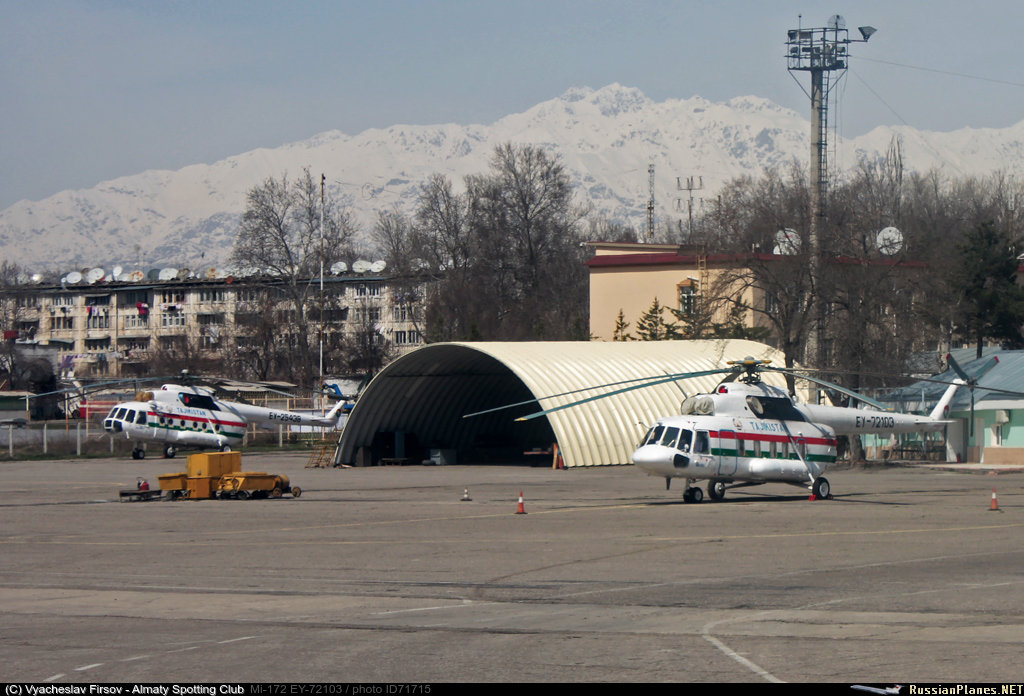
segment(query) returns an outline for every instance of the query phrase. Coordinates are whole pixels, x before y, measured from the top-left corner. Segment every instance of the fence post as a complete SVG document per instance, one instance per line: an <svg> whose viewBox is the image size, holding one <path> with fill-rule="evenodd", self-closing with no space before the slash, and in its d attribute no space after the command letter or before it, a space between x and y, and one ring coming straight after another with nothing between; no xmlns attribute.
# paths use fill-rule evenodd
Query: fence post
<svg viewBox="0 0 1024 696"><path fill-rule="evenodd" d="M13 459L13 424L8 426L8 431L9 457Z"/></svg>
<svg viewBox="0 0 1024 696"><path fill-rule="evenodd" d="M283 448L283 424L279 424L279 448Z"/></svg>
<svg viewBox="0 0 1024 696"><path fill-rule="evenodd" d="M47 436L48 432L47 428L48 424L45 422L43 423L42 440L43 440L42 445L43 453L44 455L48 453L47 446Z"/></svg>
<svg viewBox="0 0 1024 696"><path fill-rule="evenodd" d="M81 441L81 423L76 423L76 450L77 456L81 456L82 452Z"/></svg>

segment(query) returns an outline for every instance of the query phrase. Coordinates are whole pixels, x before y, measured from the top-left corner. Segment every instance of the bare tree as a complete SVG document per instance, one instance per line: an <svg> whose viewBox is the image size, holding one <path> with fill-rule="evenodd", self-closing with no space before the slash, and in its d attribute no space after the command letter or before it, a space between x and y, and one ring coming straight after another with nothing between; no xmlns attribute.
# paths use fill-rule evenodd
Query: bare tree
<svg viewBox="0 0 1024 696"><path fill-rule="evenodd" d="M279 316L288 320L277 330L289 336L297 380L308 387L314 380L319 313L311 312L313 298L319 286L311 280L319 277L320 271L345 255L354 233L354 224L349 213L336 207L331 199L325 196L321 204L321 188L306 168L297 180L291 183L285 174L279 180L272 177L250 190L232 257L232 262L244 269L265 273L283 281L280 288L284 301L290 304L290 311Z"/></svg>

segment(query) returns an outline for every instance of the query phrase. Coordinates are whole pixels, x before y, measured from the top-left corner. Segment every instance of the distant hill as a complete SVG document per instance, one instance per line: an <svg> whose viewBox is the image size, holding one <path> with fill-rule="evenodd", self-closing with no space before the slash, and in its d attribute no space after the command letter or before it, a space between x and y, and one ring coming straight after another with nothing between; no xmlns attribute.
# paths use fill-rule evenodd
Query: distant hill
<svg viewBox="0 0 1024 696"><path fill-rule="evenodd" d="M542 145L558 153L571 173L581 203L589 203L596 212L641 228L645 225L649 163L656 166L656 214L659 220L682 217L687 193L678 189L678 180L701 177L705 188L694 196L710 199L728 179L796 161L805 166L808 158L810 125L804 116L755 96L714 103L698 98L654 102L635 89L613 84L598 90L574 88L523 113L510 115L490 125L397 126L367 130L353 137L333 130L301 142L243 153L209 165L192 165L176 171L152 171L104 182L88 190L65 191L38 202L21 201L0 213L2 257L22 264L30 271L64 271L113 264L202 268L222 265L229 254L248 189L270 176L296 175L308 166L316 177L325 172L331 195L350 207L367 234L379 209L394 207L413 211L420 186L434 172L444 173L460 186L464 175L486 172L495 145L507 141ZM941 166L952 175L983 174L998 170L1024 175L1024 122L1005 129L965 129L949 133L920 132L909 128L881 128L839 145L833 168L851 168L860 158L881 158L896 132L901 136L906 167L922 171Z"/></svg>

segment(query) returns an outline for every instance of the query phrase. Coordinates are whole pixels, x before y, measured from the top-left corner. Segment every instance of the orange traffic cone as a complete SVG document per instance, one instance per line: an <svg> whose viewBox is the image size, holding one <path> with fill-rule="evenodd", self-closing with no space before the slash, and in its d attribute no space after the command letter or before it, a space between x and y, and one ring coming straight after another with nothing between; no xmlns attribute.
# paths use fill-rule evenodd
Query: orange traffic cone
<svg viewBox="0 0 1024 696"><path fill-rule="evenodd" d="M989 511L997 511L1002 512L998 505L996 491L993 487L990 509Z"/></svg>
<svg viewBox="0 0 1024 696"><path fill-rule="evenodd" d="M518 502L518 508L515 514L527 514L525 510L523 496L522 492L520 492Z"/></svg>

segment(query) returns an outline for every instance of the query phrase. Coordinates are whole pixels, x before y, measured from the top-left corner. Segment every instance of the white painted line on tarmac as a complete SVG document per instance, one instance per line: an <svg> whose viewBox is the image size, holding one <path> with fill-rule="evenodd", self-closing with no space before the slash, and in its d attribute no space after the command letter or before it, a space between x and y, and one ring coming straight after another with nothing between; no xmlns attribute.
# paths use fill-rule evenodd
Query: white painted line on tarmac
<svg viewBox="0 0 1024 696"><path fill-rule="evenodd" d="M61 673L54 675L42 681L46 682L50 682L58 680L64 677L65 675L64 673Z"/></svg>
<svg viewBox="0 0 1024 696"><path fill-rule="evenodd" d="M141 656L136 656L119 660L119 661L123 662L127 662L140 660L145 659L150 657L150 655L139 655Z"/></svg>
<svg viewBox="0 0 1024 696"><path fill-rule="evenodd" d="M231 643L239 641L247 640L256 638L258 636L245 636L247 637L242 637L220 641L219 640L218 644L224 644Z"/></svg>
<svg viewBox="0 0 1024 696"><path fill-rule="evenodd" d="M714 637L706 634L703 637L729 657L744 665L767 681L774 683L785 683L784 681L776 677L751 661L741 656Z"/></svg>
<svg viewBox="0 0 1024 696"><path fill-rule="evenodd" d="M83 666L75 669L74 671L86 671L103 665L103 663L95 663L89 665Z"/></svg>

